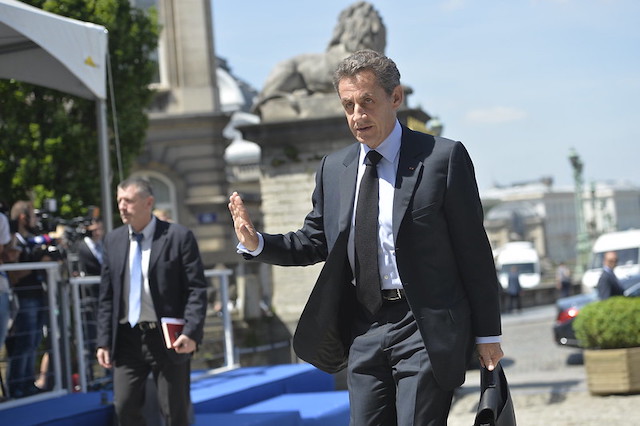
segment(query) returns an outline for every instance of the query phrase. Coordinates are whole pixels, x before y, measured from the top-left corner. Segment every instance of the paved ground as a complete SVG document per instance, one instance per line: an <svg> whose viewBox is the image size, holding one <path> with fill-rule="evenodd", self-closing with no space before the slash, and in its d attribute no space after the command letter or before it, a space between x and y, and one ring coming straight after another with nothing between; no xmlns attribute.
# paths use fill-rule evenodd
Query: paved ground
<svg viewBox="0 0 640 426"><path fill-rule="evenodd" d="M640 425L640 395L616 396L592 396L588 391L585 372L581 357L581 351L575 349L558 347L553 341L551 329L555 316L555 309L552 305L528 309L520 314L512 314L503 316L503 347L505 354L503 364L509 383L519 426L540 425L548 426L633 425ZM466 384L457 392L449 419L449 426L472 426L479 396L479 370L468 371Z"/></svg>

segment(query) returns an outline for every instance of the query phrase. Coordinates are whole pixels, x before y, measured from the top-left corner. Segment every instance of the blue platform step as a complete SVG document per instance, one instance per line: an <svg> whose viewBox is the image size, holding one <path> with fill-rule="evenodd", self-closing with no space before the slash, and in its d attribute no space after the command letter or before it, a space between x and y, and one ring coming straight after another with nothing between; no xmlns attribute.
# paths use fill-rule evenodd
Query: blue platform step
<svg viewBox="0 0 640 426"><path fill-rule="evenodd" d="M335 386L334 378L330 374L323 372L308 364L292 364L260 367L247 367L227 372L192 382L191 391L191 397L195 414L202 413L232 412L246 406L284 394L308 392L332 391Z"/></svg>
<svg viewBox="0 0 640 426"><path fill-rule="evenodd" d="M259 367L246 367L206 377L196 371L192 376L191 396L197 425L236 426L286 426L327 425L334 426L348 423L348 398L345 392L332 392L335 386L333 376L323 372L308 364L293 364ZM0 426L9 425L31 426L36 425L79 426L111 426L115 416L112 403L113 397L111 392L70 393L69 394L20 406L5 408L0 403ZM159 409L151 405L145 408L156 415Z"/></svg>
<svg viewBox="0 0 640 426"><path fill-rule="evenodd" d="M113 426L115 416L112 404L103 404L105 396L98 392L90 393L75 393L12 408L0 410L0 425L13 426L50 425L61 426ZM106 399L113 400L109 392Z"/></svg>
<svg viewBox="0 0 640 426"><path fill-rule="evenodd" d="M239 414L278 413L282 413L294 411L298 413L302 421L300 426L347 426L349 423L349 401L347 391L330 391L326 392L298 393L280 395L270 399L259 402L235 411Z"/></svg>
<svg viewBox="0 0 640 426"><path fill-rule="evenodd" d="M249 413L245 414L233 413L204 413L196 414L194 426L302 426L300 415L296 412L279 412L277 413Z"/></svg>

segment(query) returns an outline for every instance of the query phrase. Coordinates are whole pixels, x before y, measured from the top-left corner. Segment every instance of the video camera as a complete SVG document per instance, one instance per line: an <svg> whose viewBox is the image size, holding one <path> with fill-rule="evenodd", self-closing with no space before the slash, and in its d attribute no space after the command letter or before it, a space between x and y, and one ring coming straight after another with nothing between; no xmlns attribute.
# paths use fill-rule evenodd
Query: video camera
<svg viewBox="0 0 640 426"><path fill-rule="evenodd" d="M55 260L60 260L65 258L67 249L71 247L76 242L91 234L89 228L99 216L99 208L92 206L89 207L87 216L81 216L70 219L65 219L55 216L57 209L57 203L55 199L46 199L43 204L44 208L34 210L37 221L34 231L35 236L28 239L27 243L34 246L34 254L41 258L46 254L50 256Z"/></svg>

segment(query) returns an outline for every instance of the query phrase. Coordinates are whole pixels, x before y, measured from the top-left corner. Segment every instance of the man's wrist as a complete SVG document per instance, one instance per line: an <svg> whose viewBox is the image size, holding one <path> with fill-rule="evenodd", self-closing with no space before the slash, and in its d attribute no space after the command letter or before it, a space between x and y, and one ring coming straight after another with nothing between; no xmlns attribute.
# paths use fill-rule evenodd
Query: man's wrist
<svg viewBox="0 0 640 426"><path fill-rule="evenodd" d="M478 336L475 338L476 344L498 343L501 343L501 336L484 336L480 337Z"/></svg>
<svg viewBox="0 0 640 426"><path fill-rule="evenodd" d="M237 248L237 253L240 254L247 254L254 257L258 256L263 250L264 248L264 238L258 231L257 235L258 239L258 247L254 250L250 250L243 245L242 243L238 243Z"/></svg>

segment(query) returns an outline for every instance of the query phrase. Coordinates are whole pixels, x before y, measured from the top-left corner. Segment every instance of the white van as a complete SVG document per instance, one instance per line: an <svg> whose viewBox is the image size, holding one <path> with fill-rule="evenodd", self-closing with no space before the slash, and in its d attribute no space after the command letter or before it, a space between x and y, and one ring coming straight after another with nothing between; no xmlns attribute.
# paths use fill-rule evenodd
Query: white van
<svg viewBox="0 0 640 426"><path fill-rule="evenodd" d="M582 278L582 286L584 292L589 292L595 288L602 272L603 257L606 252L613 251L617 252L618 262L614 272L618 278L622 279L632 275L640 274L640 230L628 230L603 234L597 238L593 246L588 268L585 272Z"/></svg>
<svg viewBox="0 0 640 426"><path fill-rule="evenodd" d="M508 275L512 266L518 266L520 282L522 289L533 288L539 285L541 281L541 274L539 257L532 243L527 241L509 242L497 250L496 262L498 270L498 279L505 290L508 286Z"/></svg>

